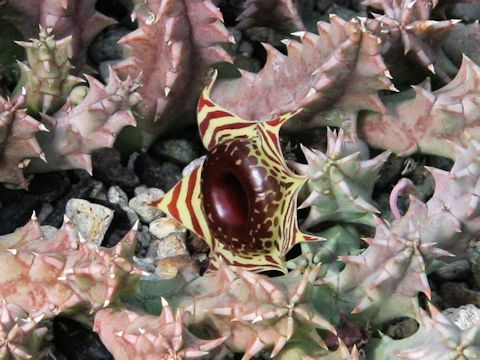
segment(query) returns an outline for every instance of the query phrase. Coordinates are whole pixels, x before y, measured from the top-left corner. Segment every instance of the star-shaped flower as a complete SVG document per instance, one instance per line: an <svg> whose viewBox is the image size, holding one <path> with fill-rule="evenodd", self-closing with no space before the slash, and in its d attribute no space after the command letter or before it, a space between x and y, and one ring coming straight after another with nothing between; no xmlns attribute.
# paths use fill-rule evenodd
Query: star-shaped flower
<svg viewBox="0 0 480 360"><path fill-rule="evenodd" d="M198 108L198 125L203 144L209 152L205 160L161 199L152 203L206 240L210 247L215 263L219 255L223 256L228 263L258 271L273 269L285 271L284 256L293 245L302 241L321 240L319 238L303 234L298 230L296 214L298 193L308 177L297 175L288 168L281 152L278 135L281 125L295 115L298 111L285 114L268 121L254 121L242 119L217 105L209 98L213 80L200 97Z"/></svg>

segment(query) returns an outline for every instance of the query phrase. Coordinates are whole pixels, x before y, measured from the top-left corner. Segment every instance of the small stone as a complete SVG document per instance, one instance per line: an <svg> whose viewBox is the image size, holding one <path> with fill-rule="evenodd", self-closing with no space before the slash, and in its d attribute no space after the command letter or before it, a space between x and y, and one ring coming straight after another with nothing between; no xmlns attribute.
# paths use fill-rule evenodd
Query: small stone
<svg viewBox="0 0 480 360"><path fill-rule="evenodd" d="M105 192L105 188L103 184L99 181L94 181L94 185L95 184L89 195L90 198L95 199L107 201L107 196Z"/></svg>
<svg viewBox="0 0 480 360"><path fill-rule="evenodd" d="M471 247L467 250L467 258L471 266L471 268L475 282L476 287L479 288L480 286L480 244L479 246L478 244Z"/></svg>
<svg viewBox="0 0 480 360"><path fill-rule="evenodd" d="M144 184L150 187L155 187L167 191L173 187L182 177L181 173L182 171L179 166L169 161L163 162L161 164L147 154L142 154L135 160L135 170L142 182Z"/></svg>
<svg viewBox="0 0 480 360"><path fill-rule="evenodd" d="M182 276L187 282L189 281L199 274L199 266L190 256L186 255L178 255L180 256L169 257L160 259L156 262L156 266L155 273L159 278L164 279L170 279L175 277L180 272Z"/></svg>
<svg viewBox="0 0 480 360"><path fill-rule="evenodd" d="M114 211L102 205L94 204L82 199L78 199L74 198L74 199L69 200L66 206L66 216L70 218L76 231L80 232L83 237L88 241L100 245L107 231L109 226L113 219Z"/></svg>
<svg viewBox="0 0 480 360"><path fill-rule="evenodd" d="M455 281L467 279L471 276L471 268L469 262L466 260L459 260L446 265L437 270L436 273L440 278L441 280L446 281Z"/></svg>
<svg viewBox="0 0 480 360"><path fill-rule="evenodd" d="M111 186L108 190L107 195L108 201L112 203L117 204L123 207L128 205L128 197L126 193L118 186Z"/></svg>
<svg viewBox="0 0 480 360"><path fill-rule="evenodd" d="M247 57L251 57L253 53L254 49L252 44L250 42L244 41L240 43L240 44L238 47L238 52L242 55Z"/></svg>
<svg viewBox="0 0 480 360"><path fill-rule="evenodd" d="M14 188L10 189L6 184L0 184L0 234L6 234L12 232L18 227L23 226L28 220L35 209L39 213L40 204L46 203L55 204L55 208L65 195L71 188L71 182L68 176L61 172L42 174L36 174L30 182L28 191L18 189ZM62 214L63 218L64 207L63 203ZM47 217L51 216L45 213Z"/></svg>
<svg viewBox="0 0 480 360"><path fill-rule="evenodd" d="M136 212L129 207L127 206L121 206L121 209L127 214L129 221L129 223L133 225L134 224L138 221L139 221L139 218Z"/></svg>
<svg viewBox="0 0 480 360"><path fill-rule="evenodd" d="M148 272L153 274L155 271L155 265L152 259L148 258L134 258L134 262L144 270ZM156 280L156 277L152 279L152 280ZM143 280L149 280L147 279L143 278L145 279Z"/></svg>
<svg viewBox="0 0 480 360"><path fill-rule="evenodd" d="M402 176L402 171L405 167L405 163L408 159L391 154L381 169L376 183L376 188L380 191L389 193L392 185L390 184L395 184Z"/></svg>
<svg viewBox="0 0 480 360"><path fill-rule="evenodd" d="M95 178L101 180L106 186L117 185L127 189L132 189L140 183L139 179L132 169L124 166L121 162L121 157L119 152L112 148L103 148L93 153L92 157L93 173Z"/></svg>
<svg viewBox="0 0 480 360"><path fill-rule="evenodd" d="M431 304L439 308L440 308L443 306L443 302L441 296L436 293L438 292L432 291L432 293L430 301Z"/></svg>
<svg viewBox="0 0 480 360"><path fill-rule="evenodd" d="M144 253L145 258L154 259L158 258L157 257L157 253L158 243L157 241L152 241L146 249L142 250L142 253ZM151 234L150 235L151 237Z"/></svg>
<svg viewBox="0 0 480 360"><path fill-rule="evenodd" d="M135 221L131 222L131 217L122 207L117 204L113 204L107 201L99 200L95 199L95 203L102 205L109 208L114 211L114 216L110 226L107 231L105 235L101 245L107 247L112 247L122 240L126 234L130 231L138 218L138 215ZM131 213L134 211L130 209ZM128 207L124 207L128 209Z"/></svg>
<svg viewBox="0 0 480 360"><path fill-rule="evenodd" d="M244 30L244 33L248 39L252 42L265 42L273 45L274 46L282 46L281 40L283 40L283 36L270 27L251 27Z"/></svg>
<svg viewBox="0 0 480 360"><path fill-rule="evenodd" d="M469 2L465 1L465 4L460 3L452 4L453 8L449 13L449 18L454 19L461 19L465 22L472 23L476 21L476 20L480 20L480 1L473 1Z"/></svg>
<svg viewBox="0 0 480 360"><path fill-rule="evenodd" d="M182 173L182 177L185 177L191 174L192 171L197 167L205 160L206 156L202 156L198 158L189 163L188 165L183 168Z"/></svg>
<svg viewBox="0 0 480 360"><path fill-rule="evenodd" d="M59 229L53 226L47 225L45 225L40 227L46 239L52 239L57 233Z"/></svg>
<svg viewBox="0 0 480 360"><path fill-rule="evenodd" d="M186 229L182 226L176 221L170 218L164 217L156 219L150 223L149 228L150 233L157 239L162 239L173 233L179 233L186 234Z"/></svg>
<svg viewBox="0 0 480 360"><path fill-rule="evenodd" d="M200 254L205 253L203 254L209 253L210 249L208 245L204 239L194 233L189 233L191 234L189 238L189 248L192 252L196 254Z"/></svg>
<svg viewBox="0 0 480 360"><path fill-rule="evenodd" d="M135 187L134 192L134 193L136 196L140 195L140 194L145 192L148 191L149 188L148 187L144 185L142 185Z"/></svg>
<svg viewBox="0 0 480 360"><path fill-rule="evenodd" d="M129 201L129 207L133 209L138 215L143 222L148 223L158 218L163 216L163 212L156 207L150 205L151 202L160 199L164 195L163 191L157 188L150 188L146 191L141 193Z"/></svg>
<svg viewBox="0 0 480 360"><path fill-rule="evenodd" d="M98 35L90 46L89 51L90 56L93 61L98 64L110 60L120 60L123 54L122 45L118 44L118 40L122 37L130 32L131 30L125 27L119 26L114 25L107 28L101 33Z"/></svg>
<svg viewBox="0 0 480 360"><path fill-rule="evenodd" d="M476 307L476 306L472 304L467 304L469 305L462 306L458 308L449 308L443 311L443 315L444 315L458 327L462 330L464 330L474 325L480 321L480 309Z"/></svg>
<svg viewBox="0 0 480 360"><path fill-rule="evenodd" d="M135 162L136 160L140 155L140 153L138 152L132 152L134 153L130 154L127 164L127 168L133 171L134 171L135 166Z"/></svg>
<svg viewBox="0 0 480 360"><path fill-rule="evenodd" d="M447 56L456 66L460 67L463 56L466 56L476 63L480 60L480 48L479 43L480 37L477 24L465 24L461 23L456 25L446 36L442 46L442 48Z"/></svg>
<svg viewBox="0 0 480 360"><path fill-rule="evenodd" d="M42 223L42 225L51 225L59 228L62 225L65 212L66 205L69 200L74 198L79 199L86 199L89 195L95 185L95 181L91 177L87 175L88 177L80 178L79 182L74 184L70 189L62 198L55 202L54 209Z"/></svg>
<svg viewBox="0 0 480 360"><path fill-rule="evenodd" d="M161 259L181 255L189 255L186 245L185 238L182 234L175 233L168 236L162 240L155 240L157 247L157 259Z"/></svg>
<svg viewBox="0 0 480 360"><path fill-rule="evenodd" d="M198 150L195 144L185 139L162 139L154 144L150 150L151 154L161 159L169 160L181 165L186 165L195 159L200 155Z"/></svg>
<svg viewBox="0 0 480 360"><path fill-rule="evenodd" d="M137 239L139 244L143 247L147 248L150 244L151 243L153 238L147 226L143 225L142 225L139 230L139 231Z"/></svg>
<svg viewBox="0 0 480 360"><path fill-rule="evenodd" d="M472 304L476 306L480 307L480 292L475 290L469 289L465 283L453 282L446 282L440 285L440 295L443 301L443 306L448 307L460 307L467 304Z"/></svg>
<svg viewBox="0 0 480 360"><path fill-rule="evenodd" d="M38 219L39 222L42 223L47 219L49 215L53 212L54 208L51 203L42 203L40 210L37 215Z"/></svg>

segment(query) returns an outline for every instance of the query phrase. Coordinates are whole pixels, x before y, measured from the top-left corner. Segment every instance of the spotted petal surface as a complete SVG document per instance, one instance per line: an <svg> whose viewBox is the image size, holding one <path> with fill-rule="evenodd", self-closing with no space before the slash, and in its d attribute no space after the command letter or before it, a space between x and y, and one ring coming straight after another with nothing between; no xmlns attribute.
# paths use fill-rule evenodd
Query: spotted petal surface
<svg viewBox="0 0 480 360"><path fill-rule="evenodd" d="M288 113L269 121L262 122L242 119L214 103L209 97L212 84L203 92L198 104L198 122L200 134L204 145L209 152L205 160L160 200L155 203L158 207L206 240L210 247L215 262L220 254L229 263L258 271L270 269L285 271L284 256L292 246L301 241L320 240L315 237L303 234L298 230L296 216L297 194L308 178L295 174L287 167L280 148L278 136L281 125L296 113Z"/></svg>

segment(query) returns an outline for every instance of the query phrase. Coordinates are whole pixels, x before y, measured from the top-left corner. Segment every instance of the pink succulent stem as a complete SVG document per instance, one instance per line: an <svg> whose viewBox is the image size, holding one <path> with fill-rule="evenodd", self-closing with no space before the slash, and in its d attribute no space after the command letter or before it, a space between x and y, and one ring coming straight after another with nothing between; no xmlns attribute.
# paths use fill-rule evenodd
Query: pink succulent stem
<svg viewBox="0 0 480 360"><path fill-rule="evenodd" d="M394 187L390 194L389 199L389 203L391 211L395 219L400 219L403 215L397 205L398 197L405 194L417 194L416 188L414 184L411 180L406 178L401 178L398 182Z"/></svg>

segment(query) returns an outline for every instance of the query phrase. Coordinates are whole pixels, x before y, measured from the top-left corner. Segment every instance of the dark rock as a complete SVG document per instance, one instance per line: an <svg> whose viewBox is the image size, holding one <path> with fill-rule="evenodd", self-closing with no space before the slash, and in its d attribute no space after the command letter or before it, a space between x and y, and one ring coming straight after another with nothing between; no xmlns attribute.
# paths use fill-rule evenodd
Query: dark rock
<svg viewBox="0 0 480 360"><path fill-rule="evenodd" d="M70 189L71 183L68 177L62 172L36 175L29 184L29 190L13 190L0 185L0 235L12 232L16 228L25 224L31 216L34 210L39 211L44 203L53 203L62 197L64 193Z"/></svg>
<svg viewBox="0 0 480 360"><path fill-rule="evenodd" d="M130 0L97 0L95 4L95 9L102 13L123 23L130 24L132 21L130 15L133 9L134 3Z"/></svg>
<svg viewBox="0 0 480 360"><path fill-rule="evenodd" d="M204 239L193 233L191 233L189 237L187 239L187 248L190 252L195 254L202 253L208 254L210 250L209 246L208 245L205 241Z"/></svg>
<svg viewBox="0 0 480 360"><path fill-rule="evenodd" d="M466 3L455 3L455 1L452 1L453 4L447 9L447 14L449 19L461 19L465 22L475 22L476 20L480 20L480 0L475 0L471 2L464 1Z"/></svg>
<svg viewBox="0 0 480 360"><path fill-rule="evenodd" d="M38 201L51 203L56 201L66 192L71 188L71 182L67 175L63 172L54 172L45 174L36 175L30 183L28 190L30 194L37 196Z"/></svg>
<svg viewBox="0 0 480 360"><path fill-rule="evenodd" d="M461 65L463 56L465 55L478 64L480 60L480 42L479 25L474 23L475 24L458 24L447 34L443 43L442 48L450 60L458 67Z"/></svg>
<svg viewBox="0 0 480 360"><path fill-rule="evenodd" d="M42 223L42 225L49 225L59 227L62 225L65 212L65 208L68 201L73 198L84 199L88 199L90 193L97 183L91 178L89 177L81 180L77 183L72 186L69 192L62 197L55 205L53 210Z"/></svg>
<svg viewBox="0 0 480 360"><path fill-rule="evenodd" d="M71 170L68 172L72 179L72 182L77 182L83 179L89 178L91 177L89 173L85 170L83 169L73 169L75 170Z"/></svg>
<svg viewBox="0 0 480 360"><path fill-rule="evenodd" d="M217 5L220 9L223 15L226 26L233 26L237 24L237 19L243 10L244 6L245 0L221 0L217 2Z"/></svg>
<svg viewBox="0 0 480 360"><path fill-rule="evenodd" d="M480 308L480 292L475 290L469 289L465 283L449 282L445 282L440 287L440 294L442 298L444 307L460 307L468 304L472 304Z"/></svg>
<svg viewBox="0 0 480 360"><path fill-rule="evenodd" d="M444 282L447 281L457 281L468 280L472 275L470 263L466 260L459 260L454 262L447 264L435 271L435 275L438 276L439 280Z"/></svg>
<svg viewBox="0 0 480 360"><path fill-rule="evenodd" d="M435 187L435 183L432 174L423 166L418 166L409 177L414 183L418 193L417 194L418 198L423 201L427 201L433 194Z"/></svg>
<svg viewBox="0 0 480 360"><path fill-rule="evenodd" d="M142 183L149 187L153 187L158 188L164 191L167 191L175 185L182 177L182 170L179 166L169 162L165 162L160 164L147 154L142 154L135 160L135 170L142 182Z"/></svg>
<svg viewBox="0 0 480 360"><path fill-rule="evenodd" d="M327 12L327 11L331 6L335 5L358 11L360 8L360 0L317 0L316 2L316 6L317 10L323 13Z"/></svg>
<svg viewBox="0 0 480 360"><path fill-rule="evenodd" d="M253 56L261 61L262 64L264 64L266 59L266 54L264 49L261 43L267 43L271 44L276 47L282 47L281 39L283 41L284 36L278 32L269 27L256 26L258 27L252 27L244 30L245 37L251 41L254 48L253 51Z"/></svg>
<svg viewBox="0 0 480 360"><path fill-rule="evenodd" d="M168 160L183 166L188 164L192 161L200 156L197 145L185 139L161 139L154 144L149 151L152 156L156 158Z"/></svg>
<svg viewBox="0 0 480 360"><path fill-rule="evenodd" d="M447 171L450 171L453 165L454 161L450 159L444 157L431 155L426 156L426 165L440 169Z"/></svg>
<svg viewBox="0 0 480 360"><path fill-rule="evenodd" d="M117 60L122 58L122 46L118 42L119 39L131 31L127 28L120 26L113 25L108 27L95 38L89 49L89 54L91 59L98 64L102 62L112 60Z"/></svg>
<svg viewBox="0 0 480 360"><path fill-rule="evenodd" d="M97 334L80 323L70 318L58 316L53 321L53 326L54 342L56 347L67 360L113 360L113 356L107 350L100 340Z"/></svg>
<svg viewBox="0 0 480 360"><path fill-rule="evenodd" d="M139 184L139 180L136 174L130 169L122 165L120 154L117 150L110 148L105 148L94 153L92 159L94 177L103 182L108 186L117 185L123 188L132 189Z"/></svg>
<svg viewBox="0 0 480 360"><path fill-rule="evenodd" d="M402 177L402 172L406 160L392 153L380 171L378 180L375 185L374 194L378 194L382 192L390 192L392 184L396 184L396 182ZM371 158L377 155L377 153L372 153Z"/></svg>
<svg viewBox="0 0 480 360"><path fill-rule="evenodd" d="M0 236L14 231L17 228L24 225L31 216L33 211L36 209L39 204L38 198L21 190L14 190L6 189L4 186L0 185Z"/></svg>

